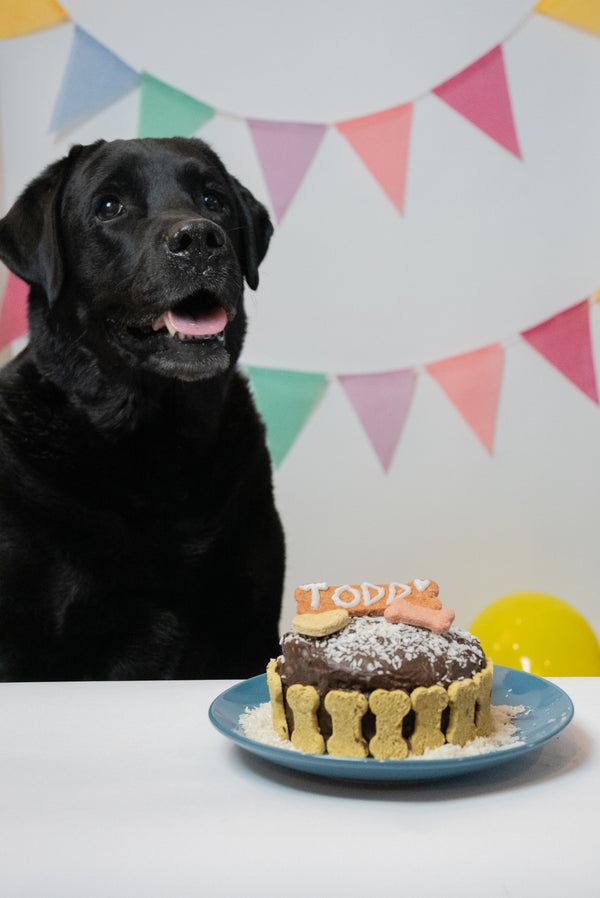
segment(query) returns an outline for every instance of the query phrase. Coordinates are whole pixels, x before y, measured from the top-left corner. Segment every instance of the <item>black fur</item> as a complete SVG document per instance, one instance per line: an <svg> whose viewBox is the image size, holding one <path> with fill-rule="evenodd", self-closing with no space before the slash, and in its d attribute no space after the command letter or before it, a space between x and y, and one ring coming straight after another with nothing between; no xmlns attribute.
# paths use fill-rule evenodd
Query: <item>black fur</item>
<svg viewBox="0 0 600 898"><path fill-rule="evenodd" d="M0 223L0 258L31 286L29 301L30 343L0 374L0 680L36 680L243 677L259 673L276 650L283 571L283 534L272 496L271 469L262 426L237 363L244 337L243 279L254 289L272 231L266 210L228 173L216 155L200 140L178 138L105 142L75 147L67 157L50 166L29 186ZM196 317L201 310L226 310L225 337L184 342L152 327L174 306Z"/></svg>

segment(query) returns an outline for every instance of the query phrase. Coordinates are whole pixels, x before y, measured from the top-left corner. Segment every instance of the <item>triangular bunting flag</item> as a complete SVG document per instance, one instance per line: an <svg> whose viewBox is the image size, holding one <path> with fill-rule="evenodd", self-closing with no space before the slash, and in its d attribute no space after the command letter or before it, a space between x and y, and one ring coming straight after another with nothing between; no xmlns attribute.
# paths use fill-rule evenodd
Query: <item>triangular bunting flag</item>
<svg viewBox="0 0 600 898"><path fill-rule="evenodd" d="M267 431L267 442L274 466L278 467L286 456L307 418L323 393L327 383L326 374L300 372L285 370L250 367L247 370L257 407L266 425Z"/></svg>
<svg viewBox="0 0 600 898"><path fill-rule="evenodd" d="M466 422L487 450L492 454L498 403L500 392L504 353L501 344L497 343L480 349L436 362L426 366L426 370L437 382Z"/></svg>
<svg viewBox="0 0 600 898"><path fill-rule="evenodd" d="M0 7L0 39L12 38L48 28L68 19L68 13L54 0L2 0Z"/></svg>
<svg viewBox="0 0 600 898"><path fill-rule="evenodd" d="M431 91L494 140L519 158L521 154L514 124L510 97L506 76L502 47L499 45L474 63Z"/></svg>
<svg viewBox="0 0 600 898"><path fill-rule="evenodd" d="M388 471L408 414L416 383L416 372L411 369L369 374L337 375L339 380L358 416L384 470Z"/></svg>
<svg viewBox="0 0 600 898"><path fill-rule="evenodd" d="M294 123L247 119L257 154L264 174L266 185L270 195L276 220L281 222L307 171L325 134L326 126L321 124Z"/></svg>
<svg viewBox="0 0 600 898"><path fill-rule="evenodd" d="M589 303L586 299L531 328L521 332L521 336L535 349L593 401L599 403L593 355L590 327Z"/></svg>
<svg viewBox="0 0 600 898"><path fill-rule="evenodd" d="M157 137L190 136L215 114L215 110L191 96L178 90L143 71L141 75L141 92L138 137Z"/></svg>
<svg viewBox="0 0 600 898"><path fill-rule="evenodd" d="M534 7L534 11L556 19L566 24L600 35L600 5L597 0L541 0Z"/></svg>
<svg viewBox="0 0 600 898"><path fill-rule="evenodd" d="M9 272L5 291L0 312L0 349L26 334L28 330L27 311L27 299L30 287L23 281L11 272Z"/></svg>
<svg viewBox="0 0 600 898"><path fill-rule="evenodd" d="M336 128L347 140L399 211L403 214L404 206L405 187L412 117L412 104L408 103L379 113L336 123Z"/></svg>
<svg viewBox="0 0 600 898"><path fill-rule="evenodd" d="M71 125L97 113L133 89L139 81L138 73L77 25L75 25L73 43L51 120L50 131L52 132Z"/></svg>

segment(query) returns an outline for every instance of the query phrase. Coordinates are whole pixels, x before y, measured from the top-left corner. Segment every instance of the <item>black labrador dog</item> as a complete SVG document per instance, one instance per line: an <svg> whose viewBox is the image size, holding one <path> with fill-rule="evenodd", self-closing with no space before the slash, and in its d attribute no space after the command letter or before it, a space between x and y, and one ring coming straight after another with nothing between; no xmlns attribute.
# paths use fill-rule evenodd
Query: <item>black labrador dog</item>
<svg viewBox="0 0 600 898"><path fill-rule="evenodd" d="M29 285L29 346L0 372L0 680L132 679L245 677L261 672L277 647L284 560L283 531L273 502L271 468L263 429L245 380L237 366L245 331L243 280L253 289L273 230L266 209L228 172L216 154L200 140L177 138L103 142L77 147L33 180L0 223L0 258Z"/></svg>

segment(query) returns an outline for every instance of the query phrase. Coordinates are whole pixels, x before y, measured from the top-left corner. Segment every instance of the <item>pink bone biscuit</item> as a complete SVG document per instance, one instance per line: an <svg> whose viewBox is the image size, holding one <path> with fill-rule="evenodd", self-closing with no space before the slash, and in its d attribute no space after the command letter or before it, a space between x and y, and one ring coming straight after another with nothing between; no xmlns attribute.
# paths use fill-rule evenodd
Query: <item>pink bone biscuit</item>
<svg viewBox="0 0 600 898"><path fill-rule="evenodd" d="M391 623L403 623L415 626L425 627L437 633L443 633L449 630L455 618L455 612L451 609L434 610L430 608L416 605L398 596L387 607L384 612L385 619Z"/></svg>

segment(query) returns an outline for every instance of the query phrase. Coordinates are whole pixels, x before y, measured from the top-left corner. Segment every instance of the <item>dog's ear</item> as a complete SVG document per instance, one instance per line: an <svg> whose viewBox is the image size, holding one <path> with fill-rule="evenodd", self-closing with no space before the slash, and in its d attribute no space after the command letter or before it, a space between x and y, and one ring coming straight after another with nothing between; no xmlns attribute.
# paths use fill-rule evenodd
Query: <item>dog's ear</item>
<svg viewBox="0 0 600 898"><path fill-rule="evenodd" d="M242 261L244 274L249 287L255 291L258 286L259 281L258 268L267 251L270 240L274 230L266 209L236 178L231 178L241 218L244 257Z"/></svg>
<svg viewBox="0 0 600 898"><path fill-rule="evenodd" d="M29 284L37 284L45 290L51 304L56 298L62 286L64 271L60 227L60 202L67 173L85 148L76 145L66 157L50 165L26 188L0 223L0 258L16 275Z"/></svg>

